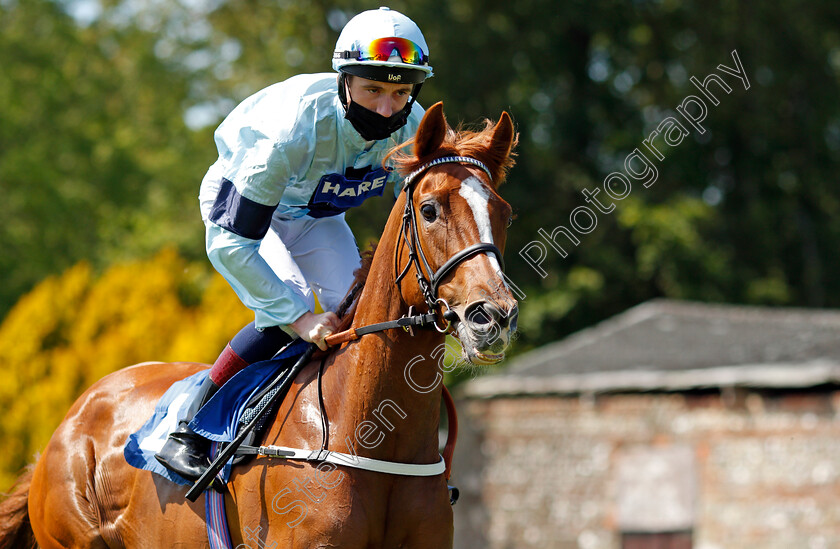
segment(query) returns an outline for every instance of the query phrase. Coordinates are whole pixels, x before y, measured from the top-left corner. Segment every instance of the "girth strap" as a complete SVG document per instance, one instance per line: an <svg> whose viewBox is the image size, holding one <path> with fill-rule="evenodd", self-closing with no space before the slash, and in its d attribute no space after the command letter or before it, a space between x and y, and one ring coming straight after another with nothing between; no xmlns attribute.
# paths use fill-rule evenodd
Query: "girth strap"
<svg viewBox="0 0 840 549"><path fill-rule="evenodd" d="M448 432L446 444L440 462L432 464L409 464L385 461L321 449L317 450L297 449L279 446L258 446L242 445L237 449L236 454L261 455L268 457L297 460L326 462L370 471L407 476L432 476L443 473L445 480L449 481L451 474L452 464L458 431L458 421L454 401L446 386L442 386L442 397L448 418Z"/></svg>
<svg viewBox="0 0 840 549"><path fill-rule="evenodd" d="M452 465L457 438L458 430L458 422L456 409L454 401L446 386L442 384L442 397L447 415L448 420L447 437L446 443L443 452L443 458L446 464L445 479L449 481L451 474Z"/></svg>

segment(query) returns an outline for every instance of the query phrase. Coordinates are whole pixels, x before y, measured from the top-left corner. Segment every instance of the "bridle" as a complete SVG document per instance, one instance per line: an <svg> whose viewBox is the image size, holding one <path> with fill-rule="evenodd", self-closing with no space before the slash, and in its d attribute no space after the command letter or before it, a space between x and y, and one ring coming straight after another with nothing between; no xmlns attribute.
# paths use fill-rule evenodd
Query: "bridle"
<svg viewBox="0 0 840 549"><path fill-rule="evenodd" d="M459 320L457 313L451 309L445 299L438 297L438 290L443 278L460 264L472 256L483 253L491 253L495 255L503 271L504 265L501 251L491 243L480 242L464 248L452 256L439 268L433 272L420 243L416 217L414 212L413 201L414 184L417 178L430 168L447 163L457 163L468 164L478 167L485 172L492 181L492 174L485 164L471 157L457 156L447 156L430 160L422 165L404 179L403 189L406 193L406 202L401 229L397 239L394 260L395 283L398 287L412 265L414 265L418 284L429 310L427 313L413 314L411 306L407 315L397 319L346 330L326 337L326 343L332 346L355 340L364 335L396 328L401 328L412 333L413 328L433 328L441 333L451 333L452 324ZM400 241L404 239L408 248L409 260L401 272L398 263ZM349 307L363 287L359 283L346 295L344 303ZM438 311L442 307L446 308L440 313L445 322L443 326L438 325Z"/></svg>
<svg viewBox="0 0 840 549"><path fill-rule="evenodd" d="M470 164L484 171L492 182L492 174L485 164L471 157L459 156L445 156L428 161L404 178L403 189L406 194L406 202L401 230L397 240L397 251L401 240L405 240L408 249L409 261L400 273L398 263L398 252L394 255L395 281L398 287L412 265L414 265L418 284L432 315L442 305L447 309L441 314L448 324L442 329L435 325L440 332L447 332L452 322L458 320L457 314L452 310L443 298L438 297L438 289L444 277L461 263L475 255L483 253L494 253L503 271L504 265L501 251L492 243L479 242L457 252L434 272L427 259L420 242L413 198L414 184L418 177L431 168L448 163Z"/></svg>

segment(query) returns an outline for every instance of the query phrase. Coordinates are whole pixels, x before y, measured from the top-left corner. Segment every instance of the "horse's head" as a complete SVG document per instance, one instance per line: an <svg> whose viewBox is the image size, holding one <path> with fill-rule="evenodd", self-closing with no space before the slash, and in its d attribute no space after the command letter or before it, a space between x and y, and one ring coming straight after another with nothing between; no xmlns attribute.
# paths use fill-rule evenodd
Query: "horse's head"
<svg viewBox="0 0 840 549"><path fill-rule="evenodd" d="M496 191L512 163L511 152L517 138L509 114L504 113L495 125L489 122L482 132L456 132L449 128L443 114L442 103L437 103L426 112L414 140L414 156L398 159L401 170L406 172L406 205L402 228L404 245L397 250L396 265L401 279L413 271L418 284L404 284L402 291L407 304L423 303L438 310L460 340L466 360L475 364L490 364L500 361L515 329L518 313L517 303L502 275L502 253L511 216L511 207Z"/></svg>

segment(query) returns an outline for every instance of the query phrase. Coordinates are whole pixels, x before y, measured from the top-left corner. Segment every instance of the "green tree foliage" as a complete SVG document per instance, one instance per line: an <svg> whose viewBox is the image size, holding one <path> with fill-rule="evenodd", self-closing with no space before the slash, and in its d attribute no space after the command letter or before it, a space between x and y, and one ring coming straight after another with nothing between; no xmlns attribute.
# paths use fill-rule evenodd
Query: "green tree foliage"
<svg viewBox="0 0 840 549"><path fill-rule="evenodd" d="M453 125L510 110L521 133L518 163L502 192L519 214L508 239L507 274L525 293L519 350L547 342L650 298L660 296L732 302L837 307L840 303L840 264L832 258L840 236L839 192L834 180L840 154L840 115L837 101L840 54L840 5L829 1L757 3L677 0L569 2L480 0L395 2L391 6L415 18L426 34L436 75L423 87L422 104L442 99ZM0 119L0 183L9 215L0 230L8 251L0 257L5 304L47 273L56 273L83 257L99 269L115 259L146 253L166 242L175 243L192 258L201 254L201 229L194 197L201 176L216 154L210 136L213 126L240 100L264 86L299 72L329 71L332 45L349 16L372 6L353 0L334 3L260 0L101 0L96 15L80 23L67 16L79 0L0 1ZM731 52L736 49L752 85L747 90L730 76L731 94L719 92L721 105L710 107L702 135L695 130L656 164L659 178L647 189L637 182L612 213L598 216L598 225L563 257L549 248L542 278L517 253L530 242L568 222L573 208L587 204L581 191L600 188L607 174L623 169L624 160L686 96L700 94L688 77L703 79L721 64L732 66ZM349 216L361 243L379 234L391 200L373 200Z"/></svg>
<svg viewBox="0 0 840 549"><path fill-rule="evenodd" d="M508 275L526 291L520 349L553 340L649 298L661 296L711 301L840 307L840 264L834 258L840 232L836 178L840 149L838 78L840 71L840 5L835 2L791 2L759 3L664 0L656 2L515 2L467 0L455 3L430 0L428 9L411 6L440 55L434 56L436 76L423 91L446 100L447 111L470 120L510 108L521 132L519 161L504 192L520 216L511 229L507 258ZM543 229L550 233L558 224L568 226L571 211L585 202L581 189L596 189L652 131L686 96L701 94L688 80L692 75L702 81L721 64L732 67L731 50L737 50L751 83L747 91L736 78L726 77L733 93L719 92L720 106L710 106L703 136L695 131L657 163L658 179L649 189L636 182L629 198L617 203L613 214L599 215L597 227L563 258L551 249L542 267L549 273L544 279L516 254Z"/></svg>
<svg viewBox="0 0 840 549"><path fill-rule="evenodd" d="M452 125L511 112L521 133L517 164L502 191L518 215L508 238L507 274L527 296L522 303L518 351L554 340L652 297L806 306L840 307L840 188L836 183L840 152L840 4L829 0L760 2L676 0L574 2L479 0L400 0L390 6L413 17L425 31L436 75L424 85L420 101L424 106L443 99ZM0 0L0 188L4 214L0 229L0 316L43 277L50 276L19 301L0 327L0 357L9 380L0 386L1 429L7 450L0 458L0 485L42 445L75 396L101 375L135 361L169 359L208 361L249 317L222 280L190 262L204 254L196 197L201 176L215 157L211 130L237 102L265 86L300 72L330 72L331 51L340 29L352 14L375 6L357 1L191 0ZM747 90L730 76L731 93L718 92L721 105L710 106L703 135L695 130L656 164L659 177L648 189L635 181L631 192L563 257L549 248L541 277L517 252L568 220L575 207L588 205L581 191L600 188L607 174L624 169L624 160L686 96L700 94L688 77L703 80L721 64L732 67L731 51L737 51L752 86ZM381 197L348 215L361 243L378 236L392 201ZM126 266L124 260L146 257L168 244L180 250Z"/></svg>
<svg viewBox="0 0 840 549"><path fill-rule="evenodd" d="M197 136L184 125L182 114L189 87L186 73L154 54L155 34L133 26L100 25L81 28L56 3L43 0L0 3L0 193L3 197L4 221L0 225L0 238L5 244L0 258L0 272L5 283L0 287L0 314L4 313L16 297L46 274L59 272L83 257L100 267L114 260L152 251L169 242L200 249L201 225L194 208L184 212L187 198L193 203L200 174L196 167ZM212 151L205 151L204 160L212 158Z"/></svg>

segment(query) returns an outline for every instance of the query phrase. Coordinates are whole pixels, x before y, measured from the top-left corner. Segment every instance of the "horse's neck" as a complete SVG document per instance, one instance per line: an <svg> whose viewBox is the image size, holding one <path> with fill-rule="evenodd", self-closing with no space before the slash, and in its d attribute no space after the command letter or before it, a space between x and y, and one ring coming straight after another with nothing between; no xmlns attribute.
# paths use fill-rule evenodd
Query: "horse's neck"
<svg viewBox="0 0 840 549"><path fill-rule="evenodd" d="M373 422L383 435L380 443L367 454L377 458L408 462L433 461L437 453L437 430L439 421L441 386L434 383L438 375L437 360L431 355L444 338L434 330L415 329L413 335L401 329L392 329L380 333L368 335L348 346L340 359L345 391L338 413L345 434L367 421ZM368 279L359 301L353 325L358 327L400 318L408 312L408 308L401 298L393 274L393 244L381 242L373 261ZM354 432L358 443L359 431ZM367 440L378 438L372 435Z"/></svg>

